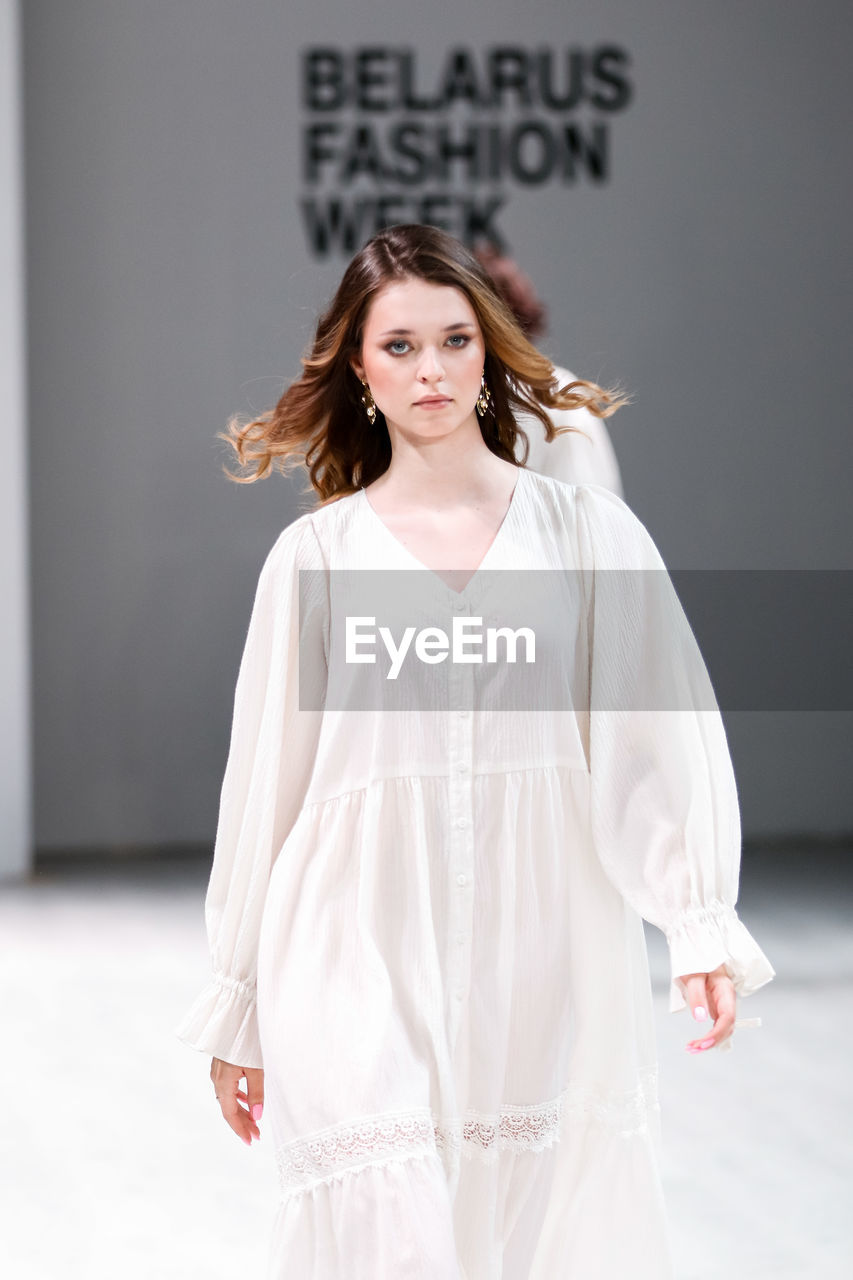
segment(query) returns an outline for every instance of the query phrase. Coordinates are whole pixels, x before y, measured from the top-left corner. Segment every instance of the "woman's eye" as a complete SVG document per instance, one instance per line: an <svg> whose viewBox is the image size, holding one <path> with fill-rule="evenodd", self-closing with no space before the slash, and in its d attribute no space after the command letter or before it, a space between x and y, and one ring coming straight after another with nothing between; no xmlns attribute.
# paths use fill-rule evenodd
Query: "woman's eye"
<svg viewBox="0 0 853 1280"><path fill-rule="evenodd" d="M398 339L386 344L385 348L389 353L395 356L405 355L410 348L410 344L405 339ZM465 334L452 334L447 340L448 345L456 349L461 349L470 342L470 337Z"/></svg>

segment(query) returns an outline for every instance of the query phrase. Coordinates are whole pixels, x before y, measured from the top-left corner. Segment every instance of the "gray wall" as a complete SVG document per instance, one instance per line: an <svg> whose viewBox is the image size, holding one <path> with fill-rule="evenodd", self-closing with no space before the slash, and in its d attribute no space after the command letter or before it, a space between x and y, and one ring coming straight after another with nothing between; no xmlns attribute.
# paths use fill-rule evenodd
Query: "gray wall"
<svg viewBox="0 0 853 1280"><path fill-rule="evenodd" d="M671 567L852 568L848 471L850 428L850 171L848 61L853 15L849 4L721 1L712 7L655 0L539 4L536 18L512 0L468 11L461 6L212 0L136 4L129 0L29 0L24 13L34 608L36 843L56 847L207 840L213 833L237 665L259 567L278 530L301 510L299 478L240 488L224 480L216 434L232 411L261 411L278 398L346 261L336 254L320 265L308 253L302 221L300 55L309 44L414 46L425 78L448 47L622 45L630 54L634 100L613 118L610 181L508 188L500 227L551 309L550 354L582 375L624 382L636 399L612 424L629 503L648 526ZM748 834L851 830L849 714L730 714L727 718Z"/></svg>
<svg viewBox="0 0 853 1280"><path fill-rule="evenodd" d="M31 796L29 650L29 607L27 562L26 409L25 327L23 249L23 176L20 53L20 28L15 0L0 0L0 278L4 286L0 293L0 384L3 400L3 466L0 475L0 595L5 607L0 634L0 879L16 877L26 871L31 853Z"/></svg>

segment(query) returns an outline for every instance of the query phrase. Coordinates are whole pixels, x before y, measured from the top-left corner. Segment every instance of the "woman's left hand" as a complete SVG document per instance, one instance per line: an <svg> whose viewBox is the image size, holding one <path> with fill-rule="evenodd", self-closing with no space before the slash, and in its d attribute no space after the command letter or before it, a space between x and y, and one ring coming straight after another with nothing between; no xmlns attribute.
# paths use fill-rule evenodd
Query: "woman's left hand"
<svg viewBox="0 0 853 1280"><path fill-rule="evenodd" d="M713 1021L712 1029L688 1043L686 1047L689 1053L696 1054L721 1045L732 1036L735 1025L737 998L733 982L722 965L712 972L686 975L681 978L686 987L686 998L693 1017L702 1022L709 1014Z"/></svg>

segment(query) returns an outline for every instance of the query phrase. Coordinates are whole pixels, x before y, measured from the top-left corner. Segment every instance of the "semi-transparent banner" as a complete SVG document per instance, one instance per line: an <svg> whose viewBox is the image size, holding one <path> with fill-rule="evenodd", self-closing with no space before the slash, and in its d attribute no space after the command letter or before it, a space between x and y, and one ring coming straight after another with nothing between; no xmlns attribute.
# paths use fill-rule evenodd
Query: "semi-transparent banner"
<svg viewBox="0 0 853 1280"><path fill-rule="evenodd" d="M299 652L300 708L344 711L477 709L493 711L853 710L850 649L853 636L853 570L524 570L478 571L460 591L432 570L299 570Z"/></svg>

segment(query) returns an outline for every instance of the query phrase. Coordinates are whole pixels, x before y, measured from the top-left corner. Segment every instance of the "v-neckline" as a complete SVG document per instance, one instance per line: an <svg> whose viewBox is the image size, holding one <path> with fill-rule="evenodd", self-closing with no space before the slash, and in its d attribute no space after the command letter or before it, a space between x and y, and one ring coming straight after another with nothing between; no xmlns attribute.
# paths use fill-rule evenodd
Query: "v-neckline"
<svg viewBox="0 0 853 1280"><path fill-rule="evenodd" d="M438 573L425 564L408 549L405 545L388 527L372 506L363 486L359 490L362 503L378 526L390 540L412 563L439 580L452 595L460 598L467 594L504 536L517 507L520 481L526 469L519 465L515 484L505 513L492 540L482 558L462 589L457 591Z"/></svg>

